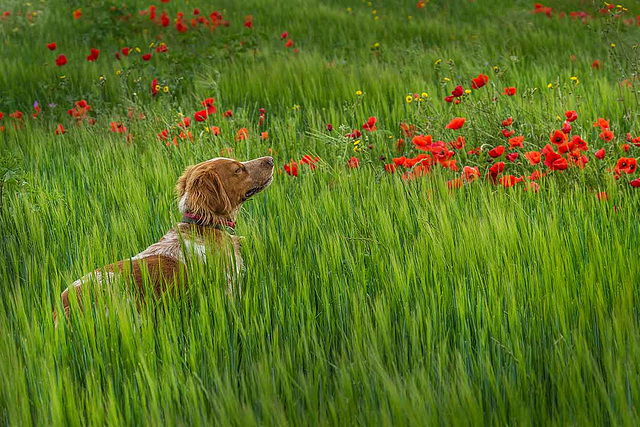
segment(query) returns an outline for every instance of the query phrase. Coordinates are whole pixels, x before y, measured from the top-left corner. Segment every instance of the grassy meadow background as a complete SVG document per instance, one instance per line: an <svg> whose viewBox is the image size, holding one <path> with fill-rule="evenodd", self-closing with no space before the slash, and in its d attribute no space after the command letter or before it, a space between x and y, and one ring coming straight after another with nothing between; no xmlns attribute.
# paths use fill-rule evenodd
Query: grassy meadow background
<svg viewBox="0 0 640 427"><path fill-rule="evenodd" d="M5 131L0 134L2 185L0 214L0 423L9 425L164 424L280 425L591 424L636 425L640 420L639 197L626 176L617 182L606 169L615 165L615 147L605 161L545 178L538 193L497 187L483 180L451 192L444 183L460 175L443 168L412 182L383 171L395 156L400 122L415 124L421 132L448 139L443 127L454 116L468 117L464 132L469 146L503 143L500 122L510 115L529 146L541 149L567 109L579 111L574 128L594 150L603 146L592 124L598 117L609 118L618 138L640 132L637 86L639 27L597 14L603 4L589 1L548 1L555 12L583 10L596 17L587 23L532 14L533 1L434 1L419 9L414 1L218 1L214 9L204 1L157 3L158 12L168 10L172 25L163 29L138 14L149 2L8 1L0 9L12 13L0 21L0 103ZM55 330L51 314L63 289L89 270L134 255L158 239L180 219L172 188L184 167L217 156L229 147L239 160L273 154L277 169L272 187L245 204L238 222L246 268L243 298L229 298L219 270L193 265L191 303L170 301L138 311L125 290L115 286L99 297L102 308L77 313ZM200 100L213 96L219 111L206 122L222 129L217 138L200 123L191 123L192 140L166 146L156 135L200 109ZM196 6L207 16L216 9L230 22L229 28L178 34L172 26L178 10L190 18ZM443 101L457 83L469 87L479 73L488 74L489 83L456 106ZM91 104L96 126L75 126L67 111L81 98ZM378 131L363 135L362 152L344 134L360 127L370 115L378 118ZM321 157L316 171L300 164L298 178L283 173L283 164L307 154ZM125 122L132 140L110 130L110 122ZM14 128L9 112L24 111L23 125ZM406 95L427 92L425 101L406 103ZM115 52L128 45L134 52L117 62ZM92 46L101 50L97 62L85 61ZM169 91L151 95L153 78ZM517 86L516 97L500 96L505 86ZM630 9L625 18L640 15L637 4L622 4ZM240 127L247 127L249 139L234 141ZM357 170L345 166L352 155L361 159ZM70 62L61 68L53 63L61 52ZM280 34L287 31L295 46L286 48ZM36 100L42 109L37 119L30 117ZM156 54L157 43L166 42L169 52ZM253 28L242 27L248 14L253 15ZM260 107L265 109L265 124L258 126ZM53 134L58 123L67 129L64 135ZM526 165L513 165L514 173L525 173ZM476 161L461 154L460 166ZM58 48L50 53L45 44L56 41ZM139 60L145 52L152 52L151 62Z"/></svg>

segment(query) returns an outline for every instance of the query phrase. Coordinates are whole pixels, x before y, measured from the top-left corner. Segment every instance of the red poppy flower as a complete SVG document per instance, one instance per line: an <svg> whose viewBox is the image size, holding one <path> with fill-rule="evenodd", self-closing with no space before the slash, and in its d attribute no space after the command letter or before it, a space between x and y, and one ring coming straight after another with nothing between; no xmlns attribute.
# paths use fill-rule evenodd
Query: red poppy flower
<svg viewBox="0 0 640 427"><path fill-rule="evenodd" d="M126 133L127 131L127 129L123 123L119 122L114 122L110 123L110 129L112 132L119 133Z"/></svg>
<svg viewBox="0 0 640 427"><path fill-rule="evenodd" d="M544 164L552 170L565 170L568 166L568 162L559 154L552 151L547 151L545 154L545 159Z"/></svg>
<svg viewBox="0 0 640 427"><path fill-rule="evenodd" d="M211 97L209 97L202 101L200 104L206 108L207 114L215 114L217 110L215 106L214 105L215 99Z"/></svg>
<svg viewBox="0 0 640 427"><path fill-rule="evenodd" d="M158 84L157 82L157 78L154 78L151 84L151 89L153 97L154 96L156 96L158 92L157 88Z"/></svg>
<svg viewBox="0 0 640 427"><path fill-rule="evenodd" d="M79 20L82 14L81 9L78 9L74 11L73 14L74 19Z"/></svg>
<svg viewBox="0 0 640 427"><path fill-rule="evenodd" d="M578 135L574 135L571 140L571 143L578 149L582 151L588 151L588 146L586 142Z"/></svg>
<svg viewBox="0 0 640 427"><path fill-rule="evenodd" d="M458 136L458 138L454 141L450 142L449 145L453 148L457 150L461 150L465 145L466 144L465 139L463 136Z"/></svg>
<svg viewBox="0 0 640 427"><path fill-rule="evenodd" d="M142 59L145 61L149 61L151 58L151 54L149 53L147 53L142 55Z"/></svg>
<svg viewBox="0 0 640 427"><path fill-rule="evenodd" d="M507 160L508 160L513 163L514 162L516 161L519 156L519 153L517 152L511 152L505 156Z"/></svg>
<svg viewBox="0 0 640 427"><path fill-rule="evenodd" d="M511 116L506 119L501 122L503 123L501 123L503 127L507 127L513 124L513 118Z"/></svg>
<svg viewBox="0 0 640 427"><path fill-rule="evenodd" d="M623 172L629 174L635 173L637 166L637 162L635 158L628 158L622 157L618 159L616 166L614 170L616 174Z"/></svg>
<svg viewBox="0 0 640 427"><path fill-rule="evenodd" d="M622 148L624 152L628 152L630 149L631 148L629 144L624 144L623 143Z"/></svg>
<svg viewBox="0 0 640 427"><path fill-rule="evenodd" d="M566 121L563 123L563 127L561 129L562 132L566 134L567 134L571 133L572 127L570 123L571 122Z"/></svg>
<svg viewBox="0 0 640 427"><path fill-rule="evenodd" d="M408 159L404 156L400 156L402 157L394 158L392 160L395 166L399 166L408 167L408 162L407 164Z"/></svg>
<svg viewBox="0 0 640 427"><path fill-rule="evenodd" d="M284 165L284 169L286 173L292 176L297 177L298 175L298 167L297 163L293 160L291 160L290 163Z"/></svg>
<svg viewBox="0 0 640 427"><path fill-rule="evenodd" d="M354 129L352 133L350 133L346 134L346 137L352 139L356 139L361 137L361 133L359 130L355 129Z"/></svg>
<svg viewBox="0 0 640 427"><path fill-rule="evenodd" d="M268 132L264 131L266 132L261 132L261 135L260 136L261 140L265 140L268 139Z"/></svg>
<svg viewBox="0 0 640 427"><path fill-rule="evenodd" d="M244 26L250 29L252 28L253 20L253 15L248 15L245 17Z"/></svg>
<svg viewBox="0 0 640 427"><path fill-rule="evenodd" d="M596 59L596 60L593 61L591 65L593 69L599 69L603 66L602 65L601 61L600 61Z"/></svg>
<svg viewBox="0 0 640 427"><path fill-rule="evenodd" d="M463 167L463 175L464 179L468 182L472 182L479 178L480 174L478 168L474 167L467 166Z"/></svg>
<svg viewBox="0 0 640 427"><path fill-rule="evenodd" d="M566 170L568 166L568 161L564 158L558 158L551 164L550 169L555 170Z"/></svg>
<svg viewBox="0 0 640 427"><path fill-rule="evenodd" d="M550 142L555 145L560 145L566 142L568 138L567 135L560 130L556 130L550 134Z"/></svg>
<svg viewBox="0 0 640 427"><path fill-rule="evenodd" d="M212 127L211 128L211 132L212 132L214 136L219 136L221 133L220 128L218 126L214 126Z"/></svg>
<svg viewBox="0 0 640 427"><path fill-rule="evenodd" d="M488 153L490 157L495 158L499 157L503 154L505 150L504 146L497 146L489 151Z"/></svg>
<svg viewBox="0 0 640 427"><path fill-rule="evenodd" d="M614 133L610 130L609 129L605 129L600 133L599 137L604 140L604 141L609 142L614 138Z"/></svg>
<svg viewBox="0 0 640 427"><path fill-rule="evenodd" d="M524 155L528 160L531 165L535 165L541 162L541 153L536 151L529 151L531 152L526 152Z"/></svg>
<svg viewBox="0 0 640 427"><path fill-rule="evenodd" d="M518 183L524 180L523 178L512 176L514 175L506 175L502 177L501 177L499 181L501 185L505 188L509 188L514 186Z"/></svg>
<svg viewBox="0 0 640 427"><path fill-rule="evenodd" d="M354 169L359 167L359 159L355 157L351 157L348 162L347 165L349 168Z"/></svg>
<svg viewBox="0 0 640 427"><path fill-rule="evenodd" d="M453 97L461 97L464 93L464 89L461 85L457 85L451 93Z"/></svg>
<svg viewBox="0 0 640 427"><path fill-rule="evenodd" d="M517 137L510 138L509 141L510 149L516 148L519 147L523 147L523 144L524 136L515 136Z"/></svg>
<svg viewBox="0 0 640 427"><path fill-rule="evenodd" d="M487 75L479 74L478 77L472 79L472 89L478 89L484 86L488 81L488 77Z"/></svg>
<svg viewBox="0 0 640 427"><path fill-rule="evenodd" d="M389 173L390 174L395 173L396 169L396 165L394 164L386 164L385 167L385 172Z"/></svg>
<svg viewBox="0 0 640 427"><path fill-rule="evenodd" d="M163 131L157 134L158 137L160 141L167 140L168 140L168 133L167 129L164 129Z"/></svg>
<svg viewBox="0 0 640 427"><path fill-rule="evenodd" d="M505 138L510 138L515 132L516 131L506 129L502 129L502 133Z"/></svg>
<svg viewBox="0 0 640 427"><path fill-rule="evenodd" d="M9 116L17 120L22 120L23 118L23 114L21 111L17 110L13 113L10 113Z"/></svg>
<svg viewBox="0 0 640 427"><path fill-rule="evenodd" d="M238 130L236 134L235 140L238 141L244 140L248 138L248 131L246 127L243 127Z"/></svg>
<svg viewBox="0 0 640 427"><path fill-rule="evenodd" d="M453 96L447 96L444 98L445 102L449 103L453 102L454 98Z"/></svg>
<svg viewBox="0 0 640 427"><path fill-rule="evenodd" d="M604 148L601 148L595 152L595 156L596 158L601 160L605 158L606 153Z"/></svg>
<svg viewBox="0 0 640 427"><path fill-rule="evenodd" d="M285 47L288 48L293 46L294 45L294 41L292 39L288 39L285 44Z"/></svg>
<svg viewBox="0 0 640 427"><path fill-rule="evenodd" d="M598 118L596 122L594 122L593 126L596 127L600 127L601 130L604 130L609 129L609 121L602 118Z"/></svg>
<svg viewBox="0 0 640 427"><path fill-rule="evenodd" d="M190 117L186 116L188 117L184 117L181 123L178 124L179 127L188 128L190 125Z"/></svg>
<svg viewBox="0 0 640 427"><path fill-rule="evenodd" d="M223 113L223 116L227 118L231 118L233 115L233 114L232 110L228 110Z"/></svg>
<svg viewBox="0 0 640 427"><path fill-rule="evenodd" d="M565 114L566 119L568 122L572 122L576 120L578 116L575 110L568 110L570 111L566 111Z"/></svg>
<svg viewBox="0 0 640 427"><path fill-rule="evenodd" d="M90 62L96 61L99 55L99 50L94 48L91 48L90 50L90 54L86 57L87 61L92 61Z"/></svg>
<svg viewBox="0 0 640 427"><path fill-rule="evenodd" d="M280 36L282 40L286 39L288 36L288 32L284 31L286 32L281 33L281 35Z"/></svg>
<svg viewBox="0 0 640 427"><path fill-rule="evenodd" d="M160 22L163 27L166 27L170 25L170 20L166 12L163 11L160 18Z"/></svg>
<svg viewBox="0 0 640 427"><path fill-rule="evenodd" d="M48 49L52 51L56 49L57 46L55 42L51 42L53 43L47 43L47 45L46 45Z"/></svg>
<svg viewBox="0 0 640 427"><path fill-rule="evenodd" d="M369 117L368 121L364 124L363 123L362 128L368 131L374 131L377 129L376 124L377 120L376 117Z"/></svg>
<svg viewBox="0 0 640 427"><path fill-rule="evenodd" d="M316 165L314 164L319 161L319 157L314 158L309 155L304 155L299 162L300 165L304 164L308 164L309 166L312 170L316 169Z"/></svg>
<svg viewBox="0 0 640 427"><path fill-rule="evenodd" d="M175 24L176 31L181 34L182 34L188 31L188 27L184 23L182 20L177 20Z"/></svg>
<svg viewBox="0 0 640 427"><path fill-rule="evenodd" d="M164 53L168 51L167 45L164 43L160 43L156 48L156 52L159 53Z"/></svg>
<svg viewBox="0 0 640 427"><path fill-rule="evenodd" d="M55 135L61 135L65 133L65 130L62 124L58 124L54 132Z"/></svg>
<svg viewBox="0 0 640 427"><path fill-rule="evenodd" d="M202 111L197 111L194 116L194 118L197 122L201 122L206 120L207 118L207 111L205 110L200 110Z"/></svg>
<svg viewBox="0 0 640 427"><path fill-rule="evenodd" d="M428 151L432 144L432 136L430 135L420 135L413 137L412 142L416 147L418 149L424 151Z"/></svg>
<svg viewBox="0 0 640 427"><path fill-rule="evenodd" d="M635 180L630 181L630 185L635 188L636 188L640 187L640 178L633 179Z"/></svg>
<svg viewBox="0 0 640 427"><path fill-rule="evenodd" d="M505 95L510 96L514 96L516 93L516 88L514 87L505 87L504 92Z"/></svg>
<svg viewBox="0 0 640 427"><path fill-rule="evenodd" d="M56 58L55 62L57 66L62 66L66 64L67 64L67 59L65 55L63 53Z"/></svg>
<svg viewBox="0 0 640 427"><path fill-rule="evenodd" d="M492 174L498 176L496 175L500 173L504 170L505 164L504 162L497 162L490 167L489 170L491 173Z"/></svg>
<svg viewBox="0 0 640 427"><path fill-rule="evenodd" d="M466 118L460 117L455 117L447 124L445 128L448 129L457 130L461 128L464 124L466 120Z"/></svg>

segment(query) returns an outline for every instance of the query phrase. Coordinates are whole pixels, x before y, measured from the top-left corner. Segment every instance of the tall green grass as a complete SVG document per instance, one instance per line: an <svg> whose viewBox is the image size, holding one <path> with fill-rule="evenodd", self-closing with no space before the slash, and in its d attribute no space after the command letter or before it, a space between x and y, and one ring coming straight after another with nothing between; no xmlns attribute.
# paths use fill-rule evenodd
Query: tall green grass
<svg viewBox="0 0 640 427"><path fill-rule="evenodd" d="M400 120L444 138L443 124L456 114L470 118L464 129L470 146L500 142L500 121L510 114L531 148L541 145L566 109L579 110L574 127L594 148L599 147L591 122L597 117L609 117L618 135L638 131L636 93L618 84L635 71L634 28L595 19L589 26L530 15L530 2L432 2L420 13L412 0L391 5L336 1L319 4L300 2L223 2L219 7L232 22L228 34L241 34L244 15L254 14L254 32L233 39L256 36L260 53L225 54L216 37L183 40L167 30L168 58L140 66L134 59L116 63L112 52L125 45L146 47L159 31L135 15L149 4L130 1L131 23L112 23L106 4L35 3L39 17L34 26L0 23L0 33L7 41L0 49L0 111L28 110L35 99L44 107L40 117L15 130L5 116L6 131L1 133L3 190L0 212L0 421L4 424L221 424L226 425L637 424L640 398L639 234L637 217L640 201L627 182L617 182L605 171L609 161L542 180L540 193L506 190L480 181L452 193L444 183L456 175L444 169L409 183L381 168L395 152ZM52 313L62 290L87 271L136 254L162 236L179 218L172 186L186 166L216 156L228 146L241 161L273 152L278 166L272 186L245 204L238 221L246 269L242 279L243 297L228 297L224 275L214 265L190 264L191 298L147 305L139 312L122 282L99 294L94 308L78 312L54 329ZM234 109L233 119L213 118L224 134L219 139L193 124L194 142L166 147L155 134L198 108L201 98L214 95L220 110ZM359 153L360 169L345 168L354 146L339 135L358 127L371 115L379 117L379 130L366 138L375 148ZM440 101L455 82L466 84L480 72L490 75L490 84L458 108ZM77 99L88 99L98 120L95 127L73 127L65 113ZM322 158L316 171L301 166L298 179L282 173L283 163L312 152ZM73 61L64 70L52 68L43 44L55 40ZM135 138L131 144L107 130L109 121L124 121ZM155 76L171 87L170 94L152 99L148 87ZM287 30L301 52L285 51L278 34ZM406 93L428 91L429 102L405 104ZM552 6L568 11L599 6L557 1ZM83 59L94 44L102 49L99 62L89 65ZM163 7L174 12L206 5L172 2ZM506 85L518 86L519 95L512 100L498 95ZM145 113L145 121L126 121L128 106ZM237 142L232 137L240 126L249 127L250 140ZM260 107L267 108L266 127L256 126ZM73 22L70 11L82 6L83 19ZM63 137L52 134L58 122L68 128ZM593 59L603 60L603 70L591 70ZM13 2L7 8L26 11L29 7ZM266 142L256 137L261 129L270 132ZM376 41L381 45L380 57L370 52ZM608 201L595 196L606 190ZM475 160L461 156L461 165Z"/></svg>

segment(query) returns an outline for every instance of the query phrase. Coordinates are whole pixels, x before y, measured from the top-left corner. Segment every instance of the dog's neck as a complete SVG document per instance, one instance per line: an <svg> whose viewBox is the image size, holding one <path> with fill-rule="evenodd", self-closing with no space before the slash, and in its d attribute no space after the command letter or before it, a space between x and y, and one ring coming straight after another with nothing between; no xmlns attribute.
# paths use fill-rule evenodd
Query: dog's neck
<svg viewBox="0 0 640 427"><path fill-rule="evenodd" d="M235 222L229 219L220 218L216 218L209 220L202 216L191 212L184 212L181 222L189 224L194 224L203 227L209 227L221 230L226 232L231 235L235 235Z"/></svg>

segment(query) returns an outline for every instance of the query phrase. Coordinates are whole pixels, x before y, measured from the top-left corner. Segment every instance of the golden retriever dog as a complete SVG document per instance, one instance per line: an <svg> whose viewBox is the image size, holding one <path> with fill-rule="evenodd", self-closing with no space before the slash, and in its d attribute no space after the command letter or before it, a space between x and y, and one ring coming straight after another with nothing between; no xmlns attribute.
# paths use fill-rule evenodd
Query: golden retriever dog
<svg viewBox="0 0 640 427"><path fill-rule="evenodd" d="M232 284L233 278L238 276L243 265L240 250L240 237L235 235L235 221L242 204L251 197L263 190L273 181L273 157L263 157L245 162L224 158L216 158L188 167L177 181L176 194L179 201L179 209L183 216L181 221L158 241L133 257L103 267L73 282L61 295L65 315L69 315L71 297L75 295L80 307L82 290L91 284L106 285L118 274L135 287L138 307L144 302L145 281L154 298L160 299L168 292L179 292L181 287L187 289L186 263L192 261L206 261L207 251L220 251L225 246L233 248L226 270L229 294L233 293Z"/></svg>

